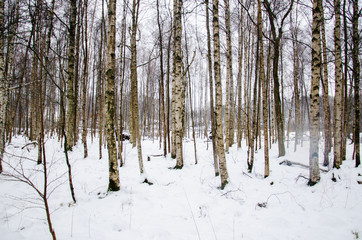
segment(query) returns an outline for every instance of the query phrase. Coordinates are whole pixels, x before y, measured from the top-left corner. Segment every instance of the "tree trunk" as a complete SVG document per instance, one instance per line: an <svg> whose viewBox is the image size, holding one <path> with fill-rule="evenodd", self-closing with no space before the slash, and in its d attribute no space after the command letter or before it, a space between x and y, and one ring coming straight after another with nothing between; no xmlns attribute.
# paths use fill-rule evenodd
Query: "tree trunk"
<svg viewBox="0 0 362 240"><path fill-rule="evenodd" d="M313 0L313 16L312 39L312 77L311 82L310 105L310 150L309 157L310 171L309 182L308 184L312 186L318 182L320 178L319 163L319 101L319 89L321 78L321 39L320 35L321 15L321 6L322 8L321 0Z"/></svg>
<svg viewBox="0 0 362 240"><path fill-rule="evenodd" d="M342 89L342 68L341 41L340 18L340 0L334 0L335 20L334 36L335 44L335 89L334 112L335 116L334 127L334 167L338 169L342 163L341 153L342 135L342 117L343 119L342 113L343 99L342 94L343 96Z"/></svg>
<svg viewBox="0 0 362 240"><path fill-rule="evenodd" d="M327 55L326 38L325 27L324 18L324 14L323 5L321 8L321 31L322 35L323 53L322 55L323 59L323 68L324 72L322 80L323 96L323 101L324 115L323 119L324 125L324 136L325 140L324 153L324 160L323 165L328 167L329 163L329 154L331 150L331 137L332 139L331 132L331 117L329 101L328 78L328 70L327 66L328 64Z"/></svg>
<svg viewBox="0 0 362 240"><path fill-rule="evenodd" d="M279 79L278 72L279 68L278 64L279 64L280 47L280 43L282 38L283 30L283 25L286 18L292 9L295 0L291 0L291 2L288 9L283 16L277 32L275 24L276 15L271 8L270 3L266 0L265 0L264 5L268 13L269 18L270 22L273 39L274 46L273 61L273 69L274 91L274 95L275 111L277 131L278 141L279 157L283 156L285 155L284 136L285 135L284 128L284 118L281 100L279 95L280 89Z"/></svg>
<svg viewBox="0 0 362 240"><path fill-rule="evenodd" d="M241 8L240 17L240 26L238 30L239 32L239 46L238 44L239 49L238 68L237 89L238 101L237 122L237 147L241 149L242 133L242 118L241 120L242 112L242 74L243 51L244 34L243 29L243 8ZM243 0L242 1L241 5L242 3L243 5Z"/></svg>
<svg viewBox="0 0 362 240"><path fill-rule="evenodd" d="M219 158L219 166L221 177L221 189L224 189L228 182L228 174L225 155L223 137L222 114L222 83L221 79L220 58L220 50L219 27L219 0L213 0L213 19L214 53L214 71L215 75L216 105L215 118L216 116L216 129L217 147L217 151Z"/></svg>
<svg viewBox="0 0 362 240"><path fill-rule="evenodd" d="M38 21L37 30L36 35L37 33L37 39L39 39L39 45L37 46L39 51L37 54L38 54L40 64L40 68L37 79L36 80L36 95L37 99L36 106L36 122L37 126L36 127L37 131L36 132L37 136L38 148L38 155L37 164L41 164L42 162L42 152L43 130L44 132L43 125L43 111L44 113L43 104L43 60L44 56L43 45L42 22L42 18L40 13L40 15ZM38 0L38 6L41 13L41 11L43 6L42 1L42 0Z"/></svg>
<svg viewBox="0 0 362 240"><path fill-rule="evenodd" d="M166 96L167 108L166 112L167 126L167 140L168 152L172 151L171 150L170 131L170 88L170 59L171 59L170 55L171 51L171 47L172 31L170 31L167 48L167 60L166 87ZM171 152L171 156L172 158L172 154Z"/></svg>
<svg viewBox="0 0 362 240"><path fill-rule="evenodd" d="M360 164L360 112L359 89L360 68L359 57L359 32L358 28L359 14L360 16L358 5L358 0L353 0L353 21L352 25L353 31L353 47L352 51L353 59L353 68L354 90L354 140L355 162L355 167L358 167Z"/></svg>
<svg viewBox="0 0 362 240"><path fill-rule="evenodd" d="M260 67L259 52L259 42L257 38L256 49L255 72L255 77L253 93L253 99L252 103L253 105L252 114L252 118L251 123L252 121L249 143L249 147L248 151L250 151L250 161L248 161L248 169L249 173L251 173L253 168L255 151L254 152L255 141L257 134L257 110L258 112L257 105L257 98L258 80L259 70L258 72L258 67ZM251 98L251 93L250 95L250 100ZM251 82L250 85L251 87Z"/></svg>
<svg viewBox="0 0 362 240"><path fill-rule="evenodd" d="M131 67L130 65L131 73L131 89L132 99L131 103L132 107L133 127L133 132L134 136L133 138L134 142L132 142L134 148L137 144L137 148L140 172L142 175L144 171L143 166L142 152L141 143L141 136L139 128L139 121L138 98L138 88L137 65L137 52L136 37L138 26L139 1L133 0L132 9L132 19L131 42Z"/></svg>
<svg viewBox="0 0 362 240"><path fill-rule="evenodd" d="M295 119L295 134L294 153L297 149L297 145L300 143L301 135L301 121L300 104L299 83L299 58L298 43L298 29L296 24L292 30L293 42L293 63L294 94ZM295 17L296 21L296 23L298 18L297 11Z"/></svg>
<svg viewBox="0 0 362 240"><path fill-rule="evenodd" d="M226 143L225 149L227 153L230 147L234 142L234 118L235 114L234 101L234 91L232 61L232 49L231 38L230 15L230 11L229 0L224 0L225 8L225 21L226 33L227 51L226 55L227 59L227 65L226 88L226 93L225 116L225 121Z"/></svg>
<svg viewBox="0 0 362 240"><path fill-rule="evenodd" d="M4 55L5 33L5 17L4 19L5 9L5 1L0 1L0 173L3 171L2 166L3 154L5 150L5 123L6 117L7 99L7 91L8 93L7 85L8 87L7 81L4 76Z"/></svg>
<svg viewBox="0 0 362 240"><path fill-rule="evenodd" d="M208 54L207 52L208 60L208 70L209 84L210 104L211 126L211 138L212 142L213 150L214 168L215 176L219 176L219 168L217 151L216 140L216 129L215 118L214 99L213 80L212 69L212 65L211 46L211 42L209 18L209 0L205 0L206 12L206 22L207 38L207 42Z"/></svg>
<svg viewBox="0 0 362 240"><path fill-rule="evenodd" d="M194 115L192 103L191 78L189 68L193 61L195 57L195 51L193 57L190 64L188 59L189 57L188 45L186 31L185 33L185 41L186 59L187 69L183 70L186 71L187 71L188 85L189 100L190 110L191 119L192 131L192 136L194 144L194 156L195 164L199 163L198 162L197 157L197 146L196 141L195 128Z"/></svg>
<svg viewBox="0 0 362 240"><path fill-rule="evenodd" d="M161 116L162 125L163 133L163 153L165 157L167 153L166 136L166 124L165 113L164 94L164 78L163 59L163 41L162 30L160 21L159 8L159 0L157 0L157 20L159 32L159 36L160 54L160 75L161 73L160 79L160 83L159 81L160 88ZM160 139L161 141L161 135L160 137L159 135Z"/></svg>
<svg viewBox="0 0 362 240"><path fill-rule="evenodd" d="M109 182L108 191L117 191L120 189L119 182L119 176L117 160L117 151L115 139L114 125L115 109L114 89L115 87L115 49L116 27L116 0L109 0L108 5L108 33L107 42L106 77L106 92L105 96L106 116L106 124L105 124L107 139L108 150L109 168Z"/></svg>
<svg viewBox="0 0 362 240"><path fill-rule="evenodd" d="M128 4L128 0L124 2L123 9L123 16L121 26L122 30L121 31L121 39L120 60L120 87L119 108L119 114L118 145L118 157L120 161L120 167L122 167L124 162L123 157L122 159L123 143L123 92L125 76L125 57L126 43L125 45L126 39L126 13L127 13L126 9Z"/></svg>
<svg viewBox="0 0 362 240"><path fill-rule="evenodd" d="M98 76L97 83L98 87L97 91L98 91L99 113L99 144L99 159L102 159L103 136L104 120L104 79L103 60L104 49L103 44L105 37L105 29L104 8L104 0L102 0L102 9L101 28L100 45L98 57L99 57L98 64Z"/></svg>
<svg viewBox="0 0 362 240"><path fill-rule="evenodd" d="M68 32L69 38L68 61L68 66L67 73L68 71L67 86L67 90L66 94L68 105L66 118L67 136L68 143L67 148L68 150L72 150L74 139L74 131L75 105L74 82L74 71L75 57L76 35L75 37L77 10L76 0L69 0L71 6L69 24Z"/></svg>
<svg viewBox="0 0 362 240"><path fill-rule="evenodd" d="M181 70L182 66L182 51L181 47L182 31L182 20L181 16L182 6L182 0L173 0L174 8L173 39L174 46L173 61L173 81L175 85L172 94L172 99L174 103L172 111L174 112L174 124L175 128L173 128L174 135L175 141L175 146L176 160L177 160L175 168L180 169L183 167L183 148L182 144L183 130L182 121L183 123L183 104L184 100L182 92L183 90L182 83L182 74Z"/></svg>
<svg viewBox="0 0 362 240"><path fill-rule="evenodd" d="M278 70L280 39L275 39L274 45L273 64L273 68L274 90L274 96L275 112L277 129L278 145L279 152L278 156L280 157L285 155L284 134L284 116L282 115L281 102L279 92L280 87L279 83Z"/></svg>
<svg viewBox="0 0 362 240"><path fill-rule="evenodd" d="M344 63L344 76L342 80L343 92L342 91L343 97L342 96L343 102L343 120L342 125L343 123L342 134L341 155L341 157L342 161L346 159L346 149L347 131L349 122L348 117L348 105L347 96L348 98L347 92L348 64L348 32L347 23L346 8L346 4L347 0L344 0L343 8L344 36L344 53L345 51L344 58L345 62Z"/></svg>
<svg viewBox="0 0 362 240"><path fill-rule="evenodd" d="M82 84L82 92L83 96L82 103L82 140L84 152L84 158L88 158L87 137L87 133L88 121L86 111L87 92L88 80L88 0L84 0L84 8L85 20L83 26L84 49L83 71Z"/></svg>
<svg viewBox="0 0 362 240"><path fill-rule="evenodd" d="M74 62L75 60L74 69L74 104L73 131L73 136L74 136L72 145L76 145L77 144L79 137L79 117L80 119L78 107L79 97L79 70L80 40L81 25L84 25L80 23L83 21L83 15L78 12L77 17L77 25L75 43L75 57ZM80 11L81 7L81 1L78 0L79 7L78 8Z"/></svg>
<svg viewBox="0 0 362 240"><path fill-rule="evenodd" d="M35 137L37 129L36 119L37 115L37 109L36 104L38 101L37 87L38 71L38 58L36 54L39 50L39 35L35 33L33 43L33 49L34 49L32 58L33 58L32 64L31 81L32 81L31 86L31 93L30 114L30 134L29 138L32 142L35 138ZM32 23L34 25L35 31L36 32L37 32L39 27L38 26L37 19L34 19ZM3 73L6 74L6 71Z"/></svg>
<svg viewBox="0 0 362 240"><path fill-rule="evenodd" d="M268 132L268 110L267 89L267 85L265 76L264 59L264 51L263 47L262 30L262 21L261 2L262 1L258 0L258 37L260 48L260 80L262 84L263 100L263 122L264 144L264 153L265 163L264 176L265 178L269 176L269 163Z"/></svg>

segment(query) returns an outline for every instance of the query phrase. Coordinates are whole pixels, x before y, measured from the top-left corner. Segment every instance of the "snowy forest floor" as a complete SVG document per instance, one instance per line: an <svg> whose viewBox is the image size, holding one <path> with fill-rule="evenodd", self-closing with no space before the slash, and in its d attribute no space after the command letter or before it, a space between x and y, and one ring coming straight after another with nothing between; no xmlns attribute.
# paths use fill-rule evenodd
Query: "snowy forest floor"
<svg viewBox="0 0 362 240"><path fill-rule="evenodd" d="M58 239L67 239L144 240L148 239L167 240L182 239L187 240L262 239L356 239L362 235L362 186L356 182L362 180L362 167L355 168L352 159L353 146L348 144L347 159L339 170L333 169L327 173L321 171L321 181L313 187L307 186L309 170L300 166L279 165L281 161L288 160L308 165L309 161L309 141L304 141L304 148L300 147L294 152L294 141L291 141L286 156L279 158L276 143L270 149L270 176L264 180L264 149L258 150L255 157L255 166L252 173L247 173L246 150L244 141L241 149L237 149L235 144L226 155L229 175L229 183L224 190L220 190L220 177L215 177L214 172L211 142L208 149L204 139L197 140L198 165L194 164L193 141L184 141L184 167L180 170L174 170L175 161L169 157L151 157L162 153L158 141L146 140L142 141L143 156L146 175L153 185L142 183L143 179L139 174L137 149L132 149L128 141L125 141L124 151L125 165L119 169L121 187L120 191L107 193L108 181L108 160L107 150L103 147L103 159L98 160L98 138L93 143L88 139L89 155L88 159L83 159L83 146L79 143L70 154L77 204L72 204L67 178L67 170L63 150L57 139L48 138L45 145L49 174L49 189L52 193L49 199L53 224ZM14 182L0 176L0 239L7 240L35 239L40 240L51 239L42 202L36 192L24 183L18 181ZM37 148L32 145L21 148L29 142L26 138L18 136L6 147L5 162L21 167L29 178L42 190L43 179L42 166L36 166ZM323 160L323 146L321 142L320 151L320 164ZM10 170L4 163L5 170ZM334 175L336 182L331 180ZM147 161L149 155L152 161Z"/></svg>

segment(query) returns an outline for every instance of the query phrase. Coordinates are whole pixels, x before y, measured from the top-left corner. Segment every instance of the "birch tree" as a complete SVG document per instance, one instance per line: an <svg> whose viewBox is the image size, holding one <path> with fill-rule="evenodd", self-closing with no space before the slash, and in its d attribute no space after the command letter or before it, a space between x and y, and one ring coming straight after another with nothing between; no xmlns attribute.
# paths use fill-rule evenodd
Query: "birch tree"
<svg viewBox="0 0 362 240"><path fill-rule="evenodd" d="M342 89L342 71L341 38L340 21L341 23L340 16L340 0L334 0L335 24L334 33L335 55L335 92L334 111L335 115L334 130L334 167L339 168L342 163L341 153L342 129L342 94L343 96Z"/></svg>
<svg viewBox="0 0 362 240"><path fill-rule="evenodd" d="M159 33L159 38L160 58L160 79L159 86L160 84L160 89L159 94L160 92L161 112L161 117L163 133L163 153L165 157L167 153L166 136L167 131L166 130L165 107L164 94L164 73L163 52L163 39L161 23L159 5L159 0L157 0L156 5L157 3L157 21ZM160 142L162 137L160 135Z"/></svg>
<svg viewBox="0 0 362 240"><path fill-rule="evenodd" d="M67 138L68 142L67 149L70 150L72 149L74 140L74 120L76 111L75 106L74 82L74 75L75 53L75 49L76 41L75 37L77 10L77 0L70 0L70 15L68 33L69 37L68 62L68 67L67 71L68 75L67 82L67 88L66 97L68 102L67 107L66 123L67 131Z"/></svg>
<svg viewBox="0 0 362 240"><path fill-rule="evenodd" d="M322 57L323 69L322 87L323 93L323 106L324 116L323 120L324 124L323 131L324 129L324 138L325 142L324 147L324 160L323 165L328 167L329 163L329 154L331 150L331 121L330 119L331 117L329 101L329 95L328 72L328 63L327 56L326 35L324 15L323 5L322 3L321 12L321 25L322 43L323 49L321 57Z"/></svg>
<svg viewBox="0 0 362 240"><path fill-rule="evenodd" d="M353 17L352 21L353 43L352 55L353 61L353 68L354 90L354 140L355 162L355 167L358 167L360 164L360 109L359 90L360 86L359 85L360 72L359 51L359 29L358 31L359 16L360 14L358 6L358 0L352 0L353 4Z"/></svg>
<svg viewBox="0 0 362 240"><path fill-rule="evenodd" d="M259 77L262 85L263 111L263 122L264 144L264 153L265 163L264 176L265 178L269 176L269 154L268 133L268 108L267 89L267 85L265 76L264 59L264 52L262 34L263 29L262 24L261 2L262 1L258 0L258 38L260 50L260 75Z"/></svg>
<svg viewBox="0 0 362 240"><path fill-rule="evenodd" d="M281 7L281 9L273 10L269 0L265 0L263 3L267 11L271 28L273 44L274 44L273 61L273 71L274 97L275 111L277 131L279 156L280 157L285 155L284 134L284 117L282 114L282 106L280 96L280 86L278 73L279 67L280 45L283 34L283 27L285 20L292 9L295 0L288 1L287 3L283 2L281 5L279 1L277 7ZM286 12L282 15L279 26L277 26L278 15L283 12Z"/></svg>
<svg viewBox="0 0 362 240"><path fill-rule="evenodd" d="M7 82L5 78L4 77L4 55L5 33L5 20L4 16L5 2L4 0L0 0L0 174L2 171L2 164L3 156L5 148L5 122L6 118L7 96Z"/></svg>
<svg viewBox="0 0 362 240"><path fill-rule="evenodd" d="M117 151L115 139L114 123L115 111L115 101L114 97L115 79L115 58L116 18L116 0L109 0L108 5L108 31L107 44L106 75L106 92L105 96L106 114L106 122L105 126L106 132L108 149L109 169L109 180L108 191L117 191L120 189L119 182L119 176L117 160Z"/></svg>
<svg viewBox="0 0 362 240"><path fill-rule="evenodd" d="M83 66L82 87L82 139L84 155L84 158L87 158L88 154L87 141L87 134L88 130L87 128L88 122L86 118L87 117L86 110L87 91L88 81L88 0L84 0L84 9L85 19L83 25L82 23L83 39L83 45L84 53Z"/></svg>
<svg viewBox="0 0 362 240"><path fill-rule="evenodd" d="M182 144L183 130L182 126L183 114L182 112L184 99L182 95L183 89L182 84L182 51L181 47L182 31L182 19L181 15L182 7L182 0L174 0L173 4L174 4L173 42L174 46L173 59L173 81L175 85L175 88L173 88L172 96L172 100L175 101L173 111L174 111L175 121L173 131L175 131L175 138L176 146L175 144L176 152L176 164L175 168L180 170L183 166L183 148Z"/></svg>
<svg viewBox="0 0 362 240"><path fill-rule="evenodd" d="M238 104L237 109L238 107L237 114L237 147L241 149L242 131L242 81L242 77L243 53L244 34L243 29L243 8L241 8L240 13L240 25L238 30L239 34L239 39L238 48L239 46L238 67L237 86ZM243 0L242 0L241 4L243 4Z"/></svg>
<svg viewBox="0 0 362 240"><path fill-rule="evenodd" d="M231 33L230 20L230 7L229 0L224 0L225 8L225 21L226 35L227 51L226 56L227 60L226 87L226 92L225 115L225 149L227 153L229 150L229 146L233 145L234 133L234 112L233 101L234 103L233 96L233 80L232 57Z"/></svg>
<svg viewBox="0 0 362 240"><path fill-rule="evenodd" d="M299 80L299 59L298 54L299 56L298 45L298 29L297 25L292 29L293 47L293 73L294 93L294 97L295 119L295 135L294 152L295 152L297 148L297 144L299 144L302 137L301 134L301 120L300 101ZM295 18L297 23L298 16L298 13L296 8ZM291 23L292 21L292 16L291 18Z"/></svg>
<svg viewBox="0 0 362 240"><path fill-rule="evenodd" d="M219 0L213 0L213 29L214 51L214 64L215 84L216 98L215 97L216 110L215 111L216 125L217 153L219 158L219 166L221 178L221 189L224 189L228 182L228 174L226 162L224 146L223 137L222 112L222 83L221 79L220 58L220 47L219 24Z"/></svg>
<svg viewBox="0 0 362 240"><path fill-rule="evenodd" d="M211 44L210 28L209 17L209 0L205 0L206 12L206 19L207 41L207 46L208 68L209 87L210 101L210 105L211 131L213 151L214 167L215 176L219 176L219 171L216 142L215 114L214 103L214 93L213 82L212 65Z"/></svg>
<svg viewBox="0 0 362 240"><path fill-rule="evenodd" d="M321 6L322 8L321 0L313 0L313 11L312 34L312 71L311 82L310 105L310 140L309 161L310 173L308 185L312 186L314 185L320 180L319 163L319 101L319 89L321 77L321 38L320 34L321 16Z"/></svg>
<svg viewBox="0 0 362 240"><path fill-rule="evenodd" d="M132 5L132 16L131 39L131 61L130 65L131 73L131 103L132 109L131 107L133 126L133 147L137 146L139 165L140 174L144 173L143 161L142 157L141 136L139 128L139 119L138 96L138 86L137 63L137 43L136 38L138 26L138 21L140 0L133 0Z"/></svg>

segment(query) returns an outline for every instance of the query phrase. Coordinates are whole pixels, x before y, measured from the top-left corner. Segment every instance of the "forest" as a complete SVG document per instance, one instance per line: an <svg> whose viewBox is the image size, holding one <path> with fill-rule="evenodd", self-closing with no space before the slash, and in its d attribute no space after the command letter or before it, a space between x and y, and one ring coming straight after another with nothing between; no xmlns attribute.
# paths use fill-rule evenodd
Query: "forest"
<svg viewBox="0 0 362 240"><path fill-rule="evenodd" d="M360 163L360 78L362 6L357 0L106 0L0 0L0 197L0 230L6 239L208 239L359 239L362 205L362 173Z"/></svg>

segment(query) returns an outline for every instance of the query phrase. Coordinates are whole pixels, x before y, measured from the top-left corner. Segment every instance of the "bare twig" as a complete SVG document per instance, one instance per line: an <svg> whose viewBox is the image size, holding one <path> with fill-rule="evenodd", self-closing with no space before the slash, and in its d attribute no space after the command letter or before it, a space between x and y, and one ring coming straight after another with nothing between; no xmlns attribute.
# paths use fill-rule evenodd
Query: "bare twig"
<svg viewBox="0 0 362 240"><path fill-rule="evenodd" d="M266 203L268 203L269 199L274 196L275 197L279 200L280 203L281 203L280 199L278 198L278 194L279 195L289 194L294 200L296 204L300 207L301 207L302 210L305 211L305 208L299 203L297 201L294 195L289 191L284 191L286 192L272 194L268 197Z"/></svg>
<svg viewBox="0 0 362 240"><path fill-rule="evenodd" d="M186 192L184 188L183 189L184 193L189 207L190 211L191 212L193 221L198 235L198 239L201 240L201 239L198 228L193 212L191 206Z"/></svg>

